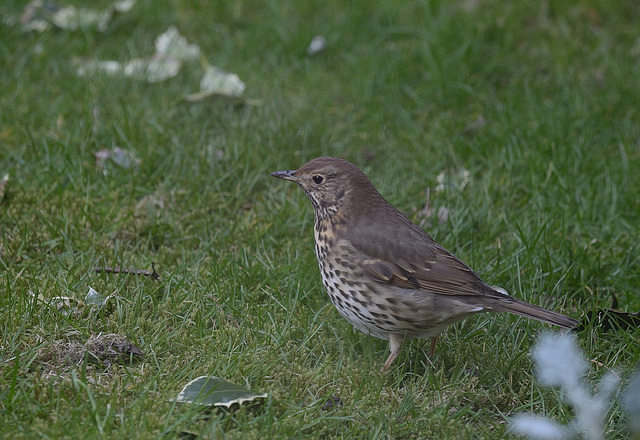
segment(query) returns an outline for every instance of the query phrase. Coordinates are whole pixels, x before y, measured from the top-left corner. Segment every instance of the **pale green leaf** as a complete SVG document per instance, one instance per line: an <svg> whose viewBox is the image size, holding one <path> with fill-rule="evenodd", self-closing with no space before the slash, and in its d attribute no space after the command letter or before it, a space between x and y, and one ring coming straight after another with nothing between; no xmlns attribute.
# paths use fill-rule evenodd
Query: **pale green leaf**
<svg viewBox="0 0 640 440"><path fill-rule="evenodd" d="M228 408L235 403L241 404L252 401L259 398L266 398L268 393L258 393L236 385L214 376L200 376L190 382L184 387L175 400L177 402L192 403L209 406L223 406Z"/></svg>

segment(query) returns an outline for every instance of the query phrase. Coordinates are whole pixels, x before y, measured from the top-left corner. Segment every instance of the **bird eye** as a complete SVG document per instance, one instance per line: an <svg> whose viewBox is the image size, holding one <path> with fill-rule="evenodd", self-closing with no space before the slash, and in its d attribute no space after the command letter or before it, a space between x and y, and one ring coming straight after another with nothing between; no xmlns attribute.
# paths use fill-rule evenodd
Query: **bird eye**
<svg viewBox="0 0 640 440"><path fill-rule="evenodd" d="M314 183L319 184L321 184L323 181L324 180L322 176L318 175L314 175L312 179L313 179Z"/></svg>

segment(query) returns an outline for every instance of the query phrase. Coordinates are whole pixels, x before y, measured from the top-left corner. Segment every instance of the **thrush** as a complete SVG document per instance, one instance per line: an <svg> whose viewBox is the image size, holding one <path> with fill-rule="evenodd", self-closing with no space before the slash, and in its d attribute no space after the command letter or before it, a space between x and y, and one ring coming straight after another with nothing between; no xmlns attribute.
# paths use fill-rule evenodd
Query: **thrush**
<svg viewBox="0 0 640 440"><path fill-rule="evenodd" d="M320 157L310 161L297 170L272 172L271 176L295 182L303 188L313 207L315 215L314 234L316 252L323 284L332 302L340 314L356 328L366 334L389 341L390 354L383 367L386 371L398 355L405 340L416 338L432 338L431 355L438 335L451 324L481 312L505 312L537 320L565 328L574 328L578 323L575 319L525 302L508 295L503 289L489 286L470 268L384 199L361 170L348 161L330 157Z"/></svg>

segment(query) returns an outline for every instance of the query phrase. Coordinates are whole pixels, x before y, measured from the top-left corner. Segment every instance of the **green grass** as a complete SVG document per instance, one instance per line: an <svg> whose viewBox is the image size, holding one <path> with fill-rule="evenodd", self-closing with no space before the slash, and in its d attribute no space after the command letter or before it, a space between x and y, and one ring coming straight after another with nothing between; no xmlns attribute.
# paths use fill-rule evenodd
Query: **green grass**
<svg viewBox="0 0 640 440"><path fill-rule="evenodd" d="M573 417L570 408L559 403L560 393L537 385L529 352L544 325L505 315L477 316L446 331L432 360L427 356L428 342L409 342L388 374L378 373L387 353L386 343L355 332L332 307L321 285L312 243L312 209L299 187L269 177L270 171L296 168L317 155L335 155L359 164L389 201L416 221L430 187L432 205L449 209L449 221L427 227L431 235L469 264L486 280L524 299L578 317L589 310L610 307L614 295L621 310L640 311L640 106L640 6L635 2L586 1L533 3L501 1L232 1L157 2L140 0L131 12L115 20L105 33L90 30L22 34L17 27L0 26L0 177L9 172L9 186L0 205L0 436L4 438L172 438L186 430L202 437L257 438L508 438L508 416L521 411L543 412L563 422ZM259 105L233 105L227 102L184 103L181 97L198 89L199 66L186 66L178 77L157 85L114 77L77 78L72 58L127 60L152 54L154 38L172 25L202 49L209 63L238 74L247 84L246 97L260 101ZM123 334L146 354L140 362L108 367L88 363L52 370L41 357L54 343L79 342L99 333ZM187 381L208 373L270 395L262 404L209 412L169 402ZM596 379L613 368L626 378L640 363L639 330L603 333L593 324L578 336ZM83 301L89 286L113 298L106 310L65 315L31 298L64 296ZM133 151L142 163L128 170L110 163L105 174L96 166L93 152L114 146ZM463 191L433 192L438 173L465 168L472 180ZM160 280L94 272L95 265L149 269L153 261L161 274ZM624 436L625 415L616 404L610 417L607 438ZM307 58L306 46L316 34L327 36L328 50ZM2 14L20 15L24 3L8 0L0 8ZM330 396L340 397L343 406L321 409ZM153 196L163 207L143 204Z"/></svg>

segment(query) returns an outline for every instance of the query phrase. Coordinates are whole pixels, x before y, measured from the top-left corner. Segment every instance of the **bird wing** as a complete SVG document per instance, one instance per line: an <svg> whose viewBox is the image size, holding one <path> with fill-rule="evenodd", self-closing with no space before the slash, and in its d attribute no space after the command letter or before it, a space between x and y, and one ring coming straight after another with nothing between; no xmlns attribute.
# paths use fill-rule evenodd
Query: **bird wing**
<svg viewBox="0 0 640 440"><path fill-rule="evenodd" d="M410 263L405 261L395 262L368 257L363 258L359 264L366 276L375 281L403 288L424 290L435 293L447 295L482 296L504 296L484 283L472 270L453 255L439 255L435 261L423 261L422 264Z"/></svg>
<svg viewBox="0 0 640 440"><path fill-rule="evenodd" d="M399 237L395 235L391 240L388 235L370 230L365 239L358 239L358 235L351 235L346 240L352 248L353 254L357 256L356 260L366 276L374 281L408 289L417 289L445 295L478 296L489 296L507 300L509 296L495 290L483 282L479 276L463 262L432 239L429 235L407 220L406 227L400 230L407 232L407 236Z"/></svg>

